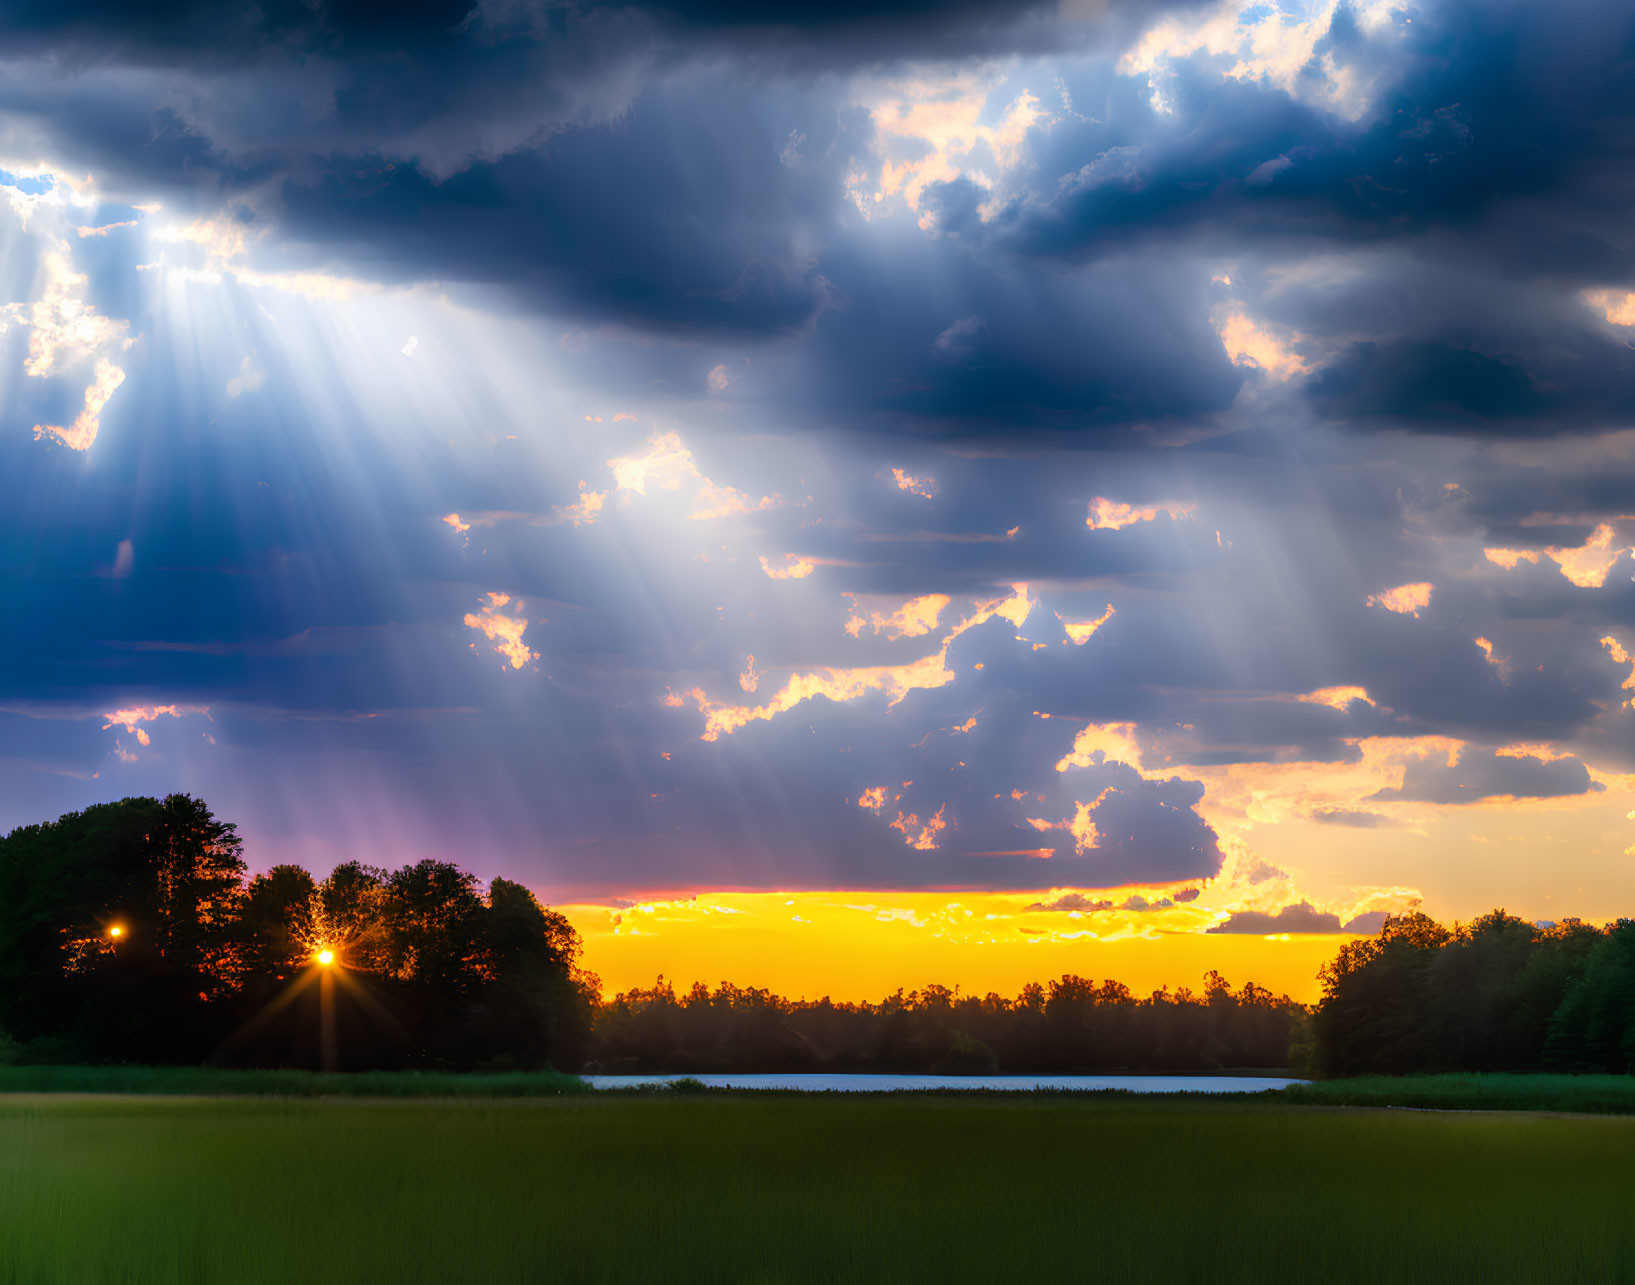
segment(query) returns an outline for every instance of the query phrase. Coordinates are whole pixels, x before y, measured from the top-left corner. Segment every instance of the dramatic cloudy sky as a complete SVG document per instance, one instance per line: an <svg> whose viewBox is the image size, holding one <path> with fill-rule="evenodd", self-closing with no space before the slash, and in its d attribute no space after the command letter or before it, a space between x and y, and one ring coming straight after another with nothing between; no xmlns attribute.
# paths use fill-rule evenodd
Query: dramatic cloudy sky
<svg viewBox="0 0 1635 1285"><path fill-rule="evenodd" d="M1190 985L1211 964L1303 992L1340 939L1415 901L1449 919L1501 906L1539 920L1629 913L1635 888L1635 17L1611 0L1373 0L1187 5L1127 0L862 4L456 0L156 4L8 3L0 22L0 829L127 794L190 790L242 827L254 866L443 858L522 878L577 919L608 984L701 976L857 995L932 979L1006 988L1061 970Z"/></svg>

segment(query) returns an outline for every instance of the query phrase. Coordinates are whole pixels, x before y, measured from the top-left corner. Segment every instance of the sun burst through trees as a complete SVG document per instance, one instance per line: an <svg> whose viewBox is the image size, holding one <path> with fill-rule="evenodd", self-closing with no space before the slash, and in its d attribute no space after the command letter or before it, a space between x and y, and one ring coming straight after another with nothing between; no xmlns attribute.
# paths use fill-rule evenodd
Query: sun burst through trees
<svg viewBox="0 0 1635 1285"><path fill-rule="evenodd" d="M176 794L164 800L129 799L15 831L0 840L0 1026L13 1038L62 1060L217 1061L243 1064L371 1066L577 1065L599 984L578 968L580 941L570 924L515 882L496 878L485 891L470 874L447 862L425 861L393 871L345 862L320 881L298 866L282 865L249 879L237 832L198 800Z"/></svg>

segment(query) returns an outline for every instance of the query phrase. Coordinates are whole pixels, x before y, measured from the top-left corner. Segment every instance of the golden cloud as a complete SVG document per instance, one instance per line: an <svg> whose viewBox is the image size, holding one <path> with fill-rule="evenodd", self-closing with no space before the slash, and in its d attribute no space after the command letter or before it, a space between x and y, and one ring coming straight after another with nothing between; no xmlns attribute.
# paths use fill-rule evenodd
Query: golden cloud
<svg viewBox="0 0 1635 1285"><path fill-rule="evenodd" d="M1611 523L1600 523L1582 546L1570 547L1552 546L1539 550L1526 550L1497 547L1483 548L1487 560L1507 569L1514 569L1522 560L1537 565L1542 555L1556 562L1562 573L1571 583L1580 588L1599 588L1604 586L1606 578L1612 567L1625 550L1624 546L1613 547L1616 533Z"/></svg>
<svg viewBox="0 0 1635 1285"><path fill-rule="evenodd" d="M851 614L844 627L847 634L857 638L865 627L894 641L900 638L924 636L936 628L941 613L951 602L950 596L942 594L930 594L901 601L851 593L842 595L851 603ZM888 604L878 608L871 603Z"/></svg>
<svg viewBox="0 0 1635 1285"><path fill-rule="evenodd" d="M946 664L948 647L959 635L992 619L1003 618L1019 629L1033 606L1026 583L1013 584L1011 596L981 603L945 635L937 652L901 665L858 667L826 667L791 675L766 703L756 706L733 705L714 701L699 687L685 693L706 717L701 739L711 742L756 721L768 721L819 695L837 702L847 702L869 694L886 695L888 707L896 705L912 691L934 689L950 683L956 677ZM683 698L673 693L666 697L666 704L679 705Z"/></svg>
<svg viewBox="0 0 1635 1285"><path fill-rule="evenodd" d="M1062 620L1063 627L1069 638L1077 645L1083 645L1104 624L1115 614L1113 604L1107 604L1103 613L1094 619L1079 621Z"/></svg>
<svg viewBox="0 0 1635 1285"><path fill-rule="evenodd" d="M917 814L898 812L896 817L889 825L903 834L905 843L910 847L920 851L934 851L939 845L938 836L945 830L947 823L944 816L946 808L945 803L922 825Z"/></svg>
<svg viewBox="0 0 1635 1285"><path fill-rule="evenodd" d="M857 806L863 809L878 812L884 804L887 791L887 787L882 785L868 788L862 791L857 801Z"/></svg>
<svg viewBox="0 0 1635 1285"><path fill-rule="evenodd" d="M894 467L891 471L898 489L912 493L927 499L933 498L936 493L936 482L930 478L920 478L909 475L903 469Z"/></svg>
<svg viewBox="0 0 1635 1285"><path fill-rule="evenodd" d="M1142 768L1141 750L1135 739L1137 725L1132 722L1116 722L1104 724L1088 724L1077 733L1071 751L1056 763L1055 770L1060 773L1075 767L1090 767L1113 761L1125 763L1140 772Z"/></svg>
<svg viewBox="0 0 1635 1285"><path fill-rule="evenodd" d="M811 575L815 571L816 563L793 554L784 554L782 566L776 566L763 554L759 559L761 568L768 577L776 580L801 579Z"/></svg>
<svg viewBox="0 0 1635 1285"><path fill-rule="evenodd" d="M467 613L464 617L464 624L486 636L493 645L494 652L502 656L514 670L520 670L539 658L538 653L531 651L523 641L523 635L530 622L519 614L508 614L502 610L512 601L507 593L492 592L487 595L488 603L476 613ZM515 610L519 613L523 604L519 601Z"/></svg>
<svg viewBox="0 0 1635 1285"><path fill-rule="evenodd" d="M1218 329L1222 344L1230 361L1235 365L1257 368L1279 382L1286 382L1295 376L1308 373L1311 367L1290 345L1303 341L1304 336L1291 330L1285 339L1241 312L1234 312L1226 317Z"/></svg>
<svg viewBox="0 0 1635 1285"><path fill-rule="evenodd" d="M1372 699L1364 688L1359 686L1336 686L1321 689L1295 697L1299 702L1321 704L1342 712L1354 701L1360 700L1370 706L1375 706L1376 702Z"/></svg>
<svg viewBox="0 0 1635 1285"><path fill-rule="evenodd" d="M1434 587L1430 582L1420 582L1394 587L1368 597L1365 605L1379 607L1391 612L1401 614L1410 614L1417 618L1421 610L1428 606Z"/></svg>
<svg viewBox="0 0 1635 1285"><path fill-rule="evenodd" d="M1630 664L1632 667L1630 676L1621 684L1621 689L1635 691L1635 655L1623 647L1617 639L1611 636L1606 636L1600 639L1600 644L1607 649L1615 662L1621 664ZM1629 707L1635 708L1635 696L1624 703Z"/></svg>
<svg viewBox="0 0 1635 1285"><path fill-rule="evenodd" d="M1097 496L1092 499L1085 525L1091 529L1118 530L1138 523L1154 521L1160 513L1168 514L1173 521L1191 514L1196 508L1196 503L1162 503L1144 507L1138 507Z"/></svg>

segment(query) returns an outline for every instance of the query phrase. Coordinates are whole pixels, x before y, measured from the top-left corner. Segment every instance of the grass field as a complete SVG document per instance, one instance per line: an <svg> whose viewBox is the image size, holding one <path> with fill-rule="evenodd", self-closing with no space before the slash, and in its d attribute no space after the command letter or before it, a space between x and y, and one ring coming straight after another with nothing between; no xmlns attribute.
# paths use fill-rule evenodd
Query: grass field
<svg viewBox="0 0 1635 1285"><path fill-rule="evenodd" d="M0 1097L0 1279L9 1282L298 1282L1066 1280L1625 1281L1635 1257L1635 1121L1290 1108L1262 1101L1113 1098L690 1096L669 1093L503 1101Z"/></svg>
<svg viewBox="0 0 1635 1285"><path fill-rule="evenodd" d="M202 1067L84 1066L26 1066L0 1066L0 1094L39 1093L313 1097L442 1097L475 1098L551 1097L591 1091L578 1077L550 1072L449 1073L404 1071L334 1074L294 1070L244 1070ZM1635 1076L1512 1074L1364 1077L1296 1085L1269 1096L1288 1105L1395 1107L1480 1110L1547 1111L1635 1115Z"/></svg>
<svg viewBox="0 0 1635 1285"><path fill-rule="evenodd" d="M446 1097L479 1098L544 1097L591 1091L578 1077L548 1071L485 1073L399 1071L331 1073L298 1070L234 1069L194 1066L21 1066L0 1066L0 1095L22 1093L63 1093L317 1097Z"/></svg>
<svg viewBox="0 0 1635 1285"><path fill-rule="evenodd" d="M1275 1096L1286 1102L1299 1105L1393 1107L1450 1110L1550 1111L1635 1115L1635 1076L1483 1073L1395 1077L1377 1076L1314 1082L1281 1089Z"/></svg>

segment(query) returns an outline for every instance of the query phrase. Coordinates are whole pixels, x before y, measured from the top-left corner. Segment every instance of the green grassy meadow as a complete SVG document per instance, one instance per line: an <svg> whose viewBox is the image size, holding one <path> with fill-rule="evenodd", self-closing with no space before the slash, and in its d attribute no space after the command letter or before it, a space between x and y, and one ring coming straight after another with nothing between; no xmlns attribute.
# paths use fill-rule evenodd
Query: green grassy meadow
<svg viewBox="0 0 1635 1285"><path fill-rule="evenodd" d="M1280 1100L1299 1105L1390 1107L1435 1110L1539 1111L1635 1115L1635 1075L1576 1075L1521 1073L1451 1074L1404 1076L1361 1076L1295 1085L1275 1093Z"/></svg>
<svg viewBox="0 0 1635 1285"><path fill-rule="evenodd" d="M198 1066L0 1065L0 1103L6 1094L30 1093L314 1097L445 1097L474 1098L546 1097L591 1091L577 1076L548 1071L524 1071L487 1073L395 1071L332 1073L287 1069L239 1069Z"/></svg>
<svg viewBox="0 0 1635 1285"><path fill-rule="evenodd" d="M15 1096L0 1098L0 1279L7 1282L834 1281L1058 1280L1625 1281L1635 1258L1635 1120L1284 1107L1266 1100L956 1095L823 1096L667 1093L491 1100Z"/></svg>

